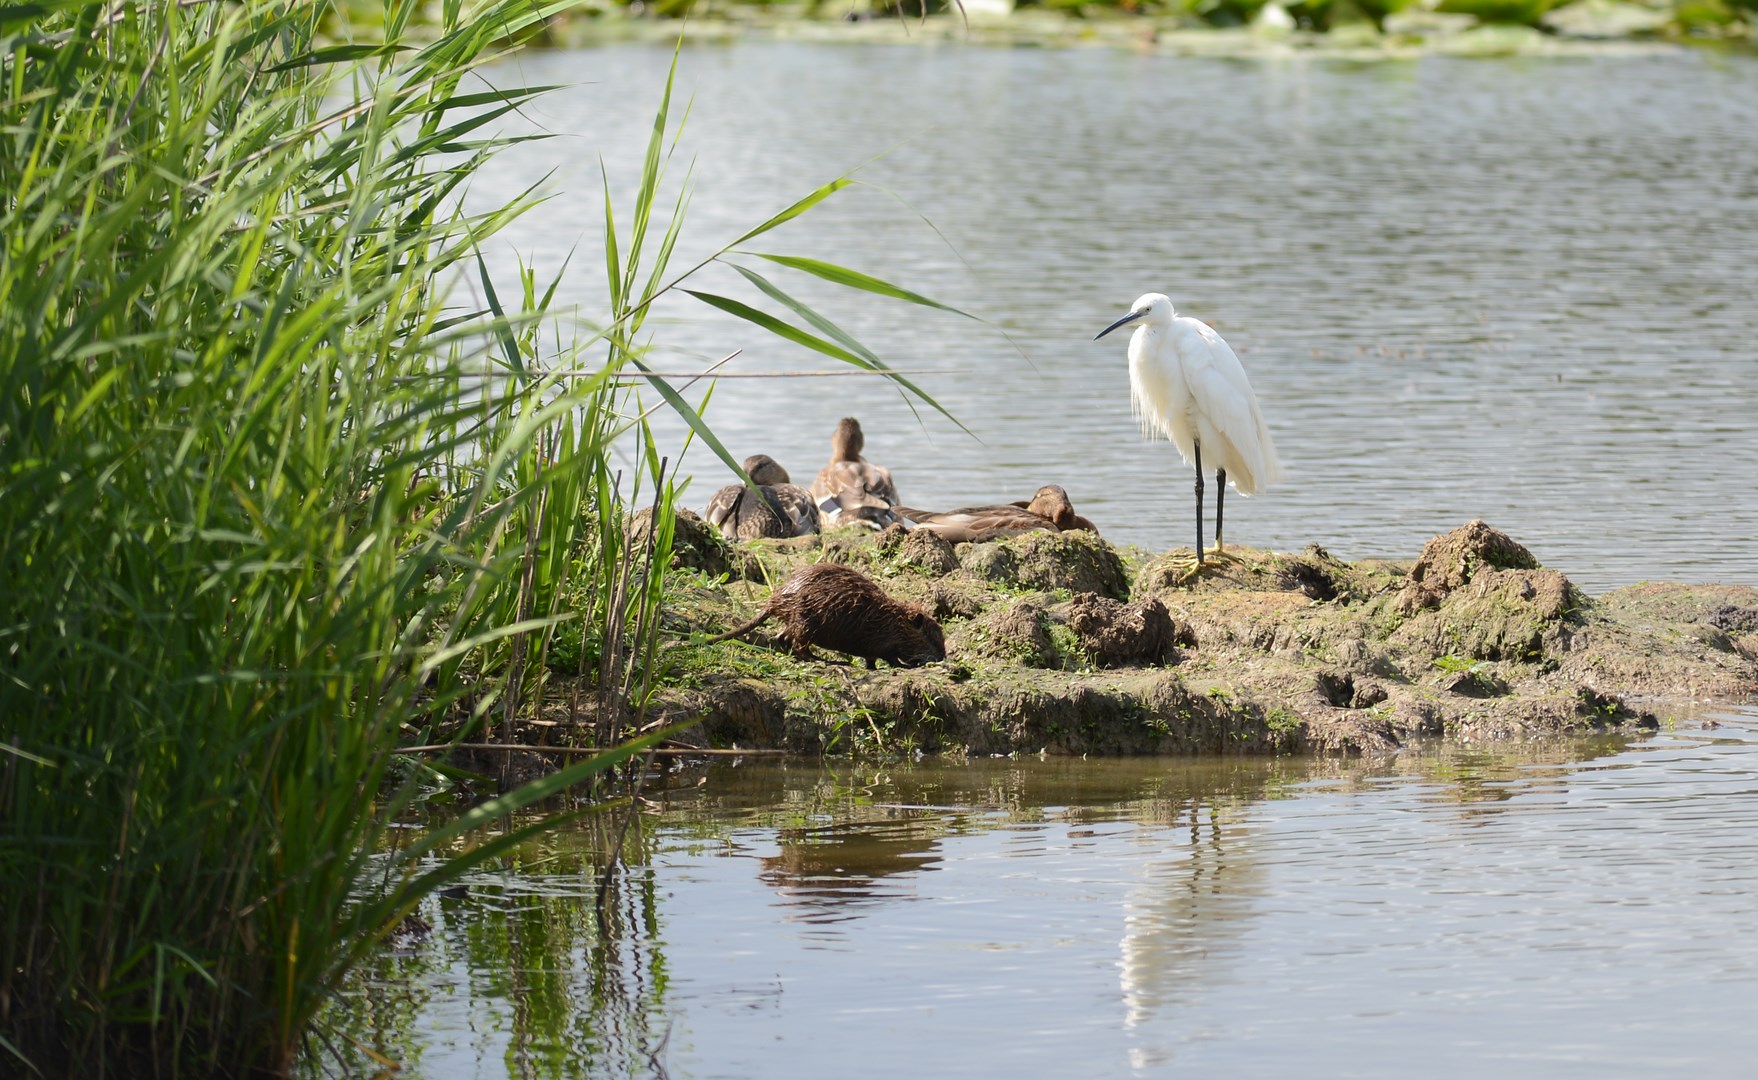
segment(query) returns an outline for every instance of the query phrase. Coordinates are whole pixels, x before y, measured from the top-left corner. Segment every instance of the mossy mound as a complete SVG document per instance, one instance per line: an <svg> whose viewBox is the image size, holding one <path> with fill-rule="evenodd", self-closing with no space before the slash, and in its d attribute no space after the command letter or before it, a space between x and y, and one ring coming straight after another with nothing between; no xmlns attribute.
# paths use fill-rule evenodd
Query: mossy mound
<svg viewBox="0 0 1758 1080"><path fill-rule="evenodd" d="M1063 619L1076 636L1085 655L1098 667L1162 666L1176 662L1176 643L1195 645L1194 633L1174 621L1162 600L1154 597L1128 604L1092 593L1077 594L1062 613Z"/></svg>
<svg viewBox="0 0 1758 1080"><path fill-rule="evenodd" d="M1543 661L1546 656L1568 651L1567 635L1570 624L1578 625L1585 601L1571 583L1555 570L1492 570L1478 573L1466 584L1445 595L1436 609L1422 612L1391 634L1390 643L1404 650L1492 661L1505 660Z"/></svg>
<svg viewBox="0 0 1758 1080"><path fill-rule="evenodd" d="M948 639L948 655L951 660L965 662L975 659L994 659L1034 668L1052 668L1060 666L1062 658L1050 634L1050 621L1047 611L1036 601L1026 598L1003 604L964 622L952 631Z"/></svg>
<svg viewBox="0 0 1758 1080"><path fill-rule="evenodd" d="M919 531L862 532L741 545L779 583L796 565L827 558L861 568L891 595L927 606L947 631L949 661L922 669L866 672L835 663L800 663L757 640L678 649L654 707L666 718L697 718L708 741L818 752L830 747L1008 752L1362 751L1394 748L1415 737L1522 738L1656 723L1655 709L1677 712L1758 695L1758 590L1721 586L1642 585L1592 600L1516 542L1480 521L1431 540L1415 562L1341 562L1315 546L1295 554L1236 549L1192 577L1178 555L1130 556L1137 569L1131 589L1123 556L1091 533L1040 533L951 550ZM668 594L664 627L679 638L727 629L760 610L768 589L756 581L721 580L681 573Z"/></svg>
<svg viewBox="0 0 1758 1080"><path fill-rule="evenodd" d="M695 570L709 577L747 577L753 572L760 573L750 555L724 539L719 531L688 509L678 507L674 520L671 563L672 567ZM630 518L624 535L631 551L644 551L652 539L653 510L647 507Z"/></svg>
<svg viewBox="0 0 1758 1080"><path fill-rule="evenodd" d="M1425 544L1421 554L1411 569L1397 602L1397 611L1406 615L1437 605L1451 593L1469 583L1480 570L1535 570L1540 565L1529 551L1510 537L1480 520L1473 520L1460 528L1432 539Z"/></svg>
<svg viewBox="0 0 1758 1080"><path fill-rule="evenodd" d="M1067 533L1036 531L984 543L958 545L957 553L961 571L974 578L1015 590L1086 592L1118 599L1129 597L1129 583L1122 559L1114 548L1093 532L1082 530Z"/></svg>
<svg viewBox="0 0 1758 1080"><path fill-rule="evenodd" d="M926 529L907 529L899 524L893 524L880 533L875 544L878 556L891 560L895 565L916 568L932 576L942 576L959 568L959 559L952 545L936 533Z"/></svg>

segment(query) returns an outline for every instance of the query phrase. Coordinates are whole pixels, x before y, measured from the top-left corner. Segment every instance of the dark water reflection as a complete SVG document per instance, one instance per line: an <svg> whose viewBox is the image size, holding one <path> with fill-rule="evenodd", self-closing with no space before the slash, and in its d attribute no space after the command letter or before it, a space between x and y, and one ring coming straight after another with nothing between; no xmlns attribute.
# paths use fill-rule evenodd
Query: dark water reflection
<svg viewBox="0 0 1758 1080"><path fill-rule="evenodd" d="M406 1075L445 1077L660 1075L679 1077L956 1076L1460 1076L1747 1075L1758 1041L1749 1018L1758 990L1758 711L1624 745L1614 739L1479 750L1443 747L1382 760L1028 760L854 768L743 762L670 775L636 832L633 867L615 894L607 944L596 937L591 890L603 833L594 826L552 838L503 870L478 875L467 898L428 904L434 935L383 958L337 1010L343 1029L405 1063Z"/></svg>
<svg viewBox="0 0 1758 1080"><path fill-rule="evenodd" d="M686 266L831 176L890 150L861 174L873 182L754 246L825 257L881 273L984 316L1020 344L1030 363L994 330L896 305L855 303L802 289L893 363L912 370L982 441L929 414L925 431L900 398L841 380L723 382L709 416L736 456L763 451L807 476L823 461L836 419L854 411L867 423L869 455L892 467L906 502L934 508L1025 497L1040 483L1059 482L1110 537L1159 549L1189 540L1188 474L1165 445L1143 443L1130 416L1122 342L1089 340L1139 293L1156 289L1218 326L1243 356L1290 470L1289 483L1230 512L1228 535L1238 542L1293 550L1316 540L1343 557L1413 554L1425 538L1477 516L1508 530L1592 592L1646 578L1758 583L1758 171L1758 59L1694 54L1574 61L1428 59L1363 67L1308 59L1244 62L1077 51L851 48L751 43L683 53L681 85L697 95L676 172L694 160L695 197L678 261ZM509 233L510 246L550 271L575 254L564 302L602 313L600 155L624 199L633 186L670 50L623 48L527 56L492 73L501 82L584 83L524 109L510 133L555 132L563 138L516 147L476 184L496 198L552 175L556 197ZM730 371L803 370L835 365L686 302L659 306L656 336L673 368L747 348ZM698 446L688 456L697 507L729 474ZM761 301L732 271L718 270L699 287ZM955 253L882 187L934 219Z"/></svg>

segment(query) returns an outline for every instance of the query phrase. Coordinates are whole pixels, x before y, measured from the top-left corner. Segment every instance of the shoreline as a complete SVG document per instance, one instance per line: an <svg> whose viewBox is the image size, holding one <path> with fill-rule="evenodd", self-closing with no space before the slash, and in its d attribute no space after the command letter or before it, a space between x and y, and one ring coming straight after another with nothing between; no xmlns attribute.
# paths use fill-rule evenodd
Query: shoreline
<svg viewBox="0 0 1758 1080"><path fill-rule="evenodd" d="M551 26L547 44L560 48L598 48L621 44L722 45L751 40L847 45L976 46L1007 48L1109 48L1144 54L1258 60L1320 59L1347 62L1409 61L1429 56L1476 58L1531 56L1572 58L1674 55L1705 48L1753 53L1755 44L1744 34L1714 38L1637 35L1576 35L1549 33L1521 24L1479 22L1472 17L1415 11L1388 17L1384 31L1369 22L1349 23L1326 32L1197 26L1179 18L1113 15L1085 19L1039 11L971 15L967 22L954 15L933 15L926 19L866 18L850 21L821 19L792 12L741 7L683 21L621 16L570 19Z"/></svg>
<svg viewBox="0 0 1758 1080"><path fill-rule="evenodd" d="M680 512L661 628L669 665L646 714L651 722L681 727L674 746L783 752L805 756L1178 755L1205 753L1360 755L1391 752L1438 738L1457 743L1525 741L1591 733L1638 733L1758 699L1758 588L1644 583L1589 597L1506 535L1477 520L1430 540L1416 559L1341 562L1314 545L1296 554L1229 548L1232 559L1188 582L1180 579L1178 556L1115 548L1090 531L1040 532L955 548L925 531L847 529L789 540L729 544L688 512ZM892 597L922 604L945 628L948 659L922 667L865 670L821 649L813 661L796 661L764 627L744 641L695 643L746 621L794 568L821 560L860 568ZM539 742L561 743L584 718L571 710L566 681L553 685L542 726L526 729L527 770L544 771Z"/></svg>

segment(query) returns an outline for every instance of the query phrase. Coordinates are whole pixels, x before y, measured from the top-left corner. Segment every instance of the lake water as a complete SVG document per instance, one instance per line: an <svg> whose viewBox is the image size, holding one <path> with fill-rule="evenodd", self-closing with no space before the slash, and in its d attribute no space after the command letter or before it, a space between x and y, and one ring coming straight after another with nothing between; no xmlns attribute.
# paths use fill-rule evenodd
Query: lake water
<svg viewBox="0 0 1758 1080"><path fill-rule="evenodd" d="M708 416L735 456L766 451L804 480L827 458L829 432L845 413L864 420L869 458L892 467L905 502L930 509L1027 497L1040 483L1059 482L1108 537L1157 549L1191 543L1190 474L1166 444L1143 442L1130 415L1123 339L1089 340L1146 290L1167 291L1182 311L1213 322L1243 357L1290 472L1287 484L1231 509L1230 541L1289 550L1317 541L1339 556L1413 555L1427 537L1479 516L1508 531L1590 591L1652 579L1758 583L1758 60L1701 53L1582 60L1230 61L1086 51L743 44L684 52L679 91L695 100L672 174L694 167L694 196L676 264L684 267L847 168L868 182L753 246L821 257L878 273L982 316L987 325L804 284L797 291L916 380L970 428L975 438L864 379L727 380ZM555 195L490 252L509 273L516 250L549 276L574 254L562 300L590 318L603 312L601 156L624 220L671 51L628 48L528 54L490 72L495 82L577 83L525 109L507 132L559 137L514 148L476 182L476 193L501 197L540 181ZM686 371L742 347L729 372L821 370L838 366L682 298L655 309L662 367ZM698 444L685 459L697 508L731 475ZM695 287L762 302L730 269L711 267ZM663 424L667 449L681 446L681 425Z"/></svg>
<svg viewBox="0 0 1758 1080"><path fill-rule="evenodd" d="M344 994L343 1029L423 1077L1064 1077L1235 1076L1745 1077L1758 1057L1758 899L1758 709L1630 742L1609 739L1489 748L1416 748L1387 759L996 760L832 767L751 760L679 770L654 783L629 845L633 861L613 893L610 944L596 940L592 886L602 826L561 832L501 871L476 875L465 898L427 903L432 936L379 958Z"/></svg>
<svg viewBox="0 0 1758 1080"><path fill-rule="evenodd" d="M1160 548L1190 542L1189 474L1165 445L1142 442L1130 416L1122 341L1089 341L1141 292L1159 289L1221 330L1243 356L1290 469L1289 482L1228 514L1232 541L1287 549L1318 541L1340 556L1411 555L1430 534L1484 516L1593 591L1648 578L1758 583L1758 61L1697 53L1584 61L1230 62L1085 51L852 48L753 43L685 52L680 82L696 98L674 175L694 161L694 202L677 263L686 266L846 167L869 181L757 246L832 259L881 274L981 315L984 325L801 285L798 292L917 379L978 437L856 379L727 380L709 418L737 456L765 451L808 478L839 416L857 414L908 502L930 508L1019 497L1057 481L1110 538ZM1758 710L1647 737L1482 748L1418 747L1385 759L1010 760L825 766L750 759L656 777L599 934L593 899L605 824L562 831L423 910L433 934L377 957L344 989L337 1026L422 1077L1222 1076L1746 1076L1758 1052ZM583 83L526 108L507 131L561 136L512 149L476 183L495 197L540 181L557 194L489 252L503 271L516 251L547 274L575 255L562 302L602 313L598 158L627 199L670 51L636 47L525 56L490 72L492 80ZM822 370L832 365L682 300L656 309L661 365L683 371L743 347L735 372ZM729 475L697 446L685 460L697 506ZM731 270L713 268L697 287L752 298Z"/></svg>

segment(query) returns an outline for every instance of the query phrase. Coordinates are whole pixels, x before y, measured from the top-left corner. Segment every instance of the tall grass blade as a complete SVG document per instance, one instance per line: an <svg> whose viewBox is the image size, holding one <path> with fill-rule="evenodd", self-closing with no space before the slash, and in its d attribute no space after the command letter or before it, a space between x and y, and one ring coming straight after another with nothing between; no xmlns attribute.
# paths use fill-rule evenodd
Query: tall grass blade
<svg viewBox="0 0 1758 1080"><path fill-rule="evenodd" d="M972 315L950 306L869 275L817 259L755 252L748 254L848 287L945 311L974 319Z"/></svg>

